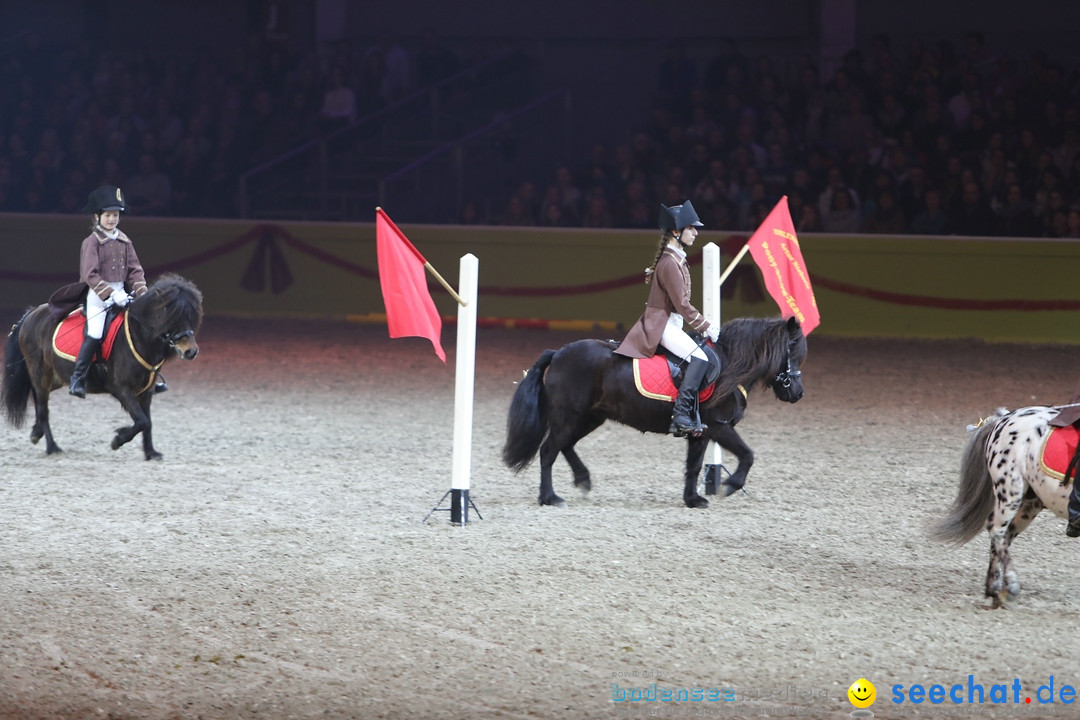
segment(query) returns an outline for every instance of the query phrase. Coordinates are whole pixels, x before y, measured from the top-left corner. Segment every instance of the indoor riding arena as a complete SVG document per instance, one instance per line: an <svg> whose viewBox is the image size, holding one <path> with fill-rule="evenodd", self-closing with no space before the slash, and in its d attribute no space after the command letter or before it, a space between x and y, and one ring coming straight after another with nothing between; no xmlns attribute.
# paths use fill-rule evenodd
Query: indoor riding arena
<svg viewBox="0 0 1080 720"><path fill-rule="evenodd" d="M83 291L85 258L116 250L112 290L135 294L110 369L90 368L84 400L61 378L48 403L53 446L17 393L0 398L0 720L611 720L643 718L1080 718L1080 539L1066 536L1067 519L1042 511L1010 546L1019 594L986 596L991 540L986 531L959 545L937 539L959 489L968 438L995 411L1080 402L1080 59L1077 2L782 0L547 0L543 2L287 0L42 0L0 3L0 336L63 288ZM737 432L754 455L745 486L726 496L697 485L708 506L689 508L683 494L689 440L606 421L573 446L590 473L590 491L575 487L571 462L557 457L552 481L563 506L542 504L540 460L515 473L503 460L512 399L533 363L576 339L623 340L657 287L688 267L695 314L729 324L730 342L744 325L782 328L755 347L765 378L801 383L802 397L752 384ZM136 339L184 350L162 367L168 392L127 397L129 409L149 401L153 449L117 398L94 390L137 367ZM625 403L662 430L675 408L623 384ZM570 373L566 364L549 372L553 388L595 387L619 373ZM94 340L34 359L69 374ZM398 338L393 307L432 326ZM594 419L587 392L566 391L582 425ZM29 324L47 349L54 319L41 309ZM1039 467L1033 453L1014 452L996 467ZM736 470L734 453L724 451L710 478ZM24 369L5 341L4 377ZM137 247L147 294L119 233Z"/></svg>
<svg viewBox="0 0 1080 720"><path fill-rule="evenodd" d="M744 491L692 511L681 502L684 441L606 424L577 446L592 472L593 491L579 495L564 462L556 463L555 484L567 507L539 507L536 464L517 477L500 464L507 409L518 378L542 351L594 333L480 327L477 342L471 510L467 526L453 526L444 510L423 521L450 487L455 356L453 327L444 330L445 367L424 339L387 339L385 326L339 322L257 321L208 316L199 335L200 355L165 367L171 390L153 401L155 443L164 460L147 463L136 441L113 452L108 441L127 417L111 397L53 395L52 429L64 452L50 457L28 441L28 429L4 428L0 573L0 716L7 718L344 718L849 717L848 686L863 677L877 687L876 717L903 717L969 710L972 717L1072 716L1058 693L1075 684L1076 541L1065 537L1063 520L1041 515L1013 548L1024 592L1010 607L993 610L982 592L988 554L985 534L959 549L928 541L927 527L953 500L966 428L998 407L1066 402L1080 373L1076 348L1061 345L810 337L802 401L789 406L756 388L739 429L757 458ZM984 706L893 703L893 687L962 685L966 703L969 680L985 689ZM700 690L701 701L648 701L656 688ZM1057 705L1024 705L1051 683ZM1008 704L989 704L993 685L1008 685Z"/></svg>

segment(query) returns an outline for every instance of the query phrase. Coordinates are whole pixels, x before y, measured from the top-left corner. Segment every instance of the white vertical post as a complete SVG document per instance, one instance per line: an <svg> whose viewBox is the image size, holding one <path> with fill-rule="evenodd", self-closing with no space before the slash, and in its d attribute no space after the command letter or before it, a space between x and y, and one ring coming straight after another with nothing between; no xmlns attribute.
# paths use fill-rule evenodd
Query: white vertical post
<svg viewBox="0 0 1080 720"><path fill-rule="evenodd" d="M473 419L478 273L478 259L470 253L461 257L460 264L458 293L463 302L458 308L454 422L451 489L451 523L464 525L468 522L469 494L471 469L471 447Z"/></svg>
<svg viewBox="0 0 1080 720"><path fill-rule="evenodd" d="M703 281L702 286L703 290L701 311L707 321L712 325L721 326L720 269L720 248L715 244L710 242L703 247L702 261ZM709 441L704 458L705 480L705 494L715 494L721 481L719 474L722 464L722 450L716 443Z"/></svg>

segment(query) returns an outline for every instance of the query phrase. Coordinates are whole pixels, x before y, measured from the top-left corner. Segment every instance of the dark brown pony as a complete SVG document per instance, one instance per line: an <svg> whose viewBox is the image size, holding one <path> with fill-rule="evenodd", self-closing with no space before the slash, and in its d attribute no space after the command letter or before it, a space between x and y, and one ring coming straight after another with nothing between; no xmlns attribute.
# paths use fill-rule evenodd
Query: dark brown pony
<svg viewBox="0 0 1080 720"><path fill-rule="evenodd" d="M511 401L507 424L507 437L503 450L503 461L517 473L527 467L539 451L541 477L539 499L541 505L562 505L564 501L553 491L552 465L561 452L572 468L575 486L586 491L591 489L590 473L573 448L576 443L610 419L644 432L667 434L670 426L673 403L642 396L635 387L632 359L615 354L616 343L597 340L578 340L556 350L546 350L522 379ZM759 384L771 388L778 399L793 404L803 396L800 366L807 354L806 340L797 320L741 318L722 325L719 349L724 359L721 374L715 379L713 396L701 406L701 416L708 429L701 437L689 438L683 501L691 508L706 508L709 502L696 491L708 441L714 441L737 456L737 469L722 483L725 496L742 487L755 457L734 429L746 410L746 391Z"/></svg>
<svg viewBox="0 0 1080 720"><path fill-rule="evenodd" d="M110 447L115 450L142 432L146 460L162 458L152 445L150 406L154 394L150 389L157 368L174 355L190 361L199 351L195 336L202 321L202 295L194 284L176 275L166 275L128 305L124 323L107 363L95 363L88 374L87 393L107 393L117 398L133 420L133 425L117 428ZM47 454L59 453L62 449L55 443L49 424L49 393L68 384L75 363L56 354L51 341L58 324L47 303L27 311L13 327L7 339L2 390L2 403L7 420L16 427L22 427L30 398L35 402L35 420L29 439L35 444L44 436Z"/></svg>

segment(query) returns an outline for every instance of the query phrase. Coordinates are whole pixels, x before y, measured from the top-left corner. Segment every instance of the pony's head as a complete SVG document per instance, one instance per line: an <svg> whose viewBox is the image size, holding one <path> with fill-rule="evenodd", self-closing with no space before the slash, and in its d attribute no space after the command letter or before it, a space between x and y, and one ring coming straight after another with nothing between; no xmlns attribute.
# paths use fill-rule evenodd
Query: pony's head
<svg viewBox="0 0 1080 720"><path fill-rule="evenodd" d="M807 354L806 339L796 318L737 318L723 325L720 338L724 364L713 398L718 401L741 385L747 388L759 384L771 388L778 399L790 403L796 402L804 395L800 367Z"/></svg>
<svg viewBox="0 0 1080 720"><path fill-rule="evenodd" d="M797 402L803 395L802 373L800 368L806 357L807 351L806 339L801 329L800 323L793 316L785 322L786 338L785 357L778 366L778 370L771 380L766 381L766 386L770 387L778 399L790 403Z"/></svg>
<svg viewBox="0 0 1080 720"><path fill-rule="evenodd" d="M159 337L184 360L194 359L200 350L194 336L201 326L203 314L201 293L193 283L175 274L167 274L158 279L146 292L131 304L132 313L137 313L141 324Z"/></svg>

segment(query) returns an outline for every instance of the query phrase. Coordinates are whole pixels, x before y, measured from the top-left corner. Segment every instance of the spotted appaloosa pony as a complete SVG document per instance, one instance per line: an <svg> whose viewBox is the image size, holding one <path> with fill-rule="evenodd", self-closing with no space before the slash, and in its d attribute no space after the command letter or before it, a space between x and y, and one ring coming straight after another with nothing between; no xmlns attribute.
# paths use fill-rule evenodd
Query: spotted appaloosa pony
<svg viewBox="0 0 1080 720"><path fill-rule="evenodd" d="M1048 435L1054 429L1048 423L1060 413L1056 407L1039 406L1021 408L1011 412L1001 409L976 427L965 448L962 460L958 493L946 516L934 525L931 533L936 539L962 544L969 541L985 527L991 538L990 559L986 580L985 594L992 599L995 607L1015 598L1020 593L1020 583L1011 563L1010 547L1012 542L1044 508L1061 517L1066 517L1071 483L1051 474L1043 464L1042 451Z"/></svg>

